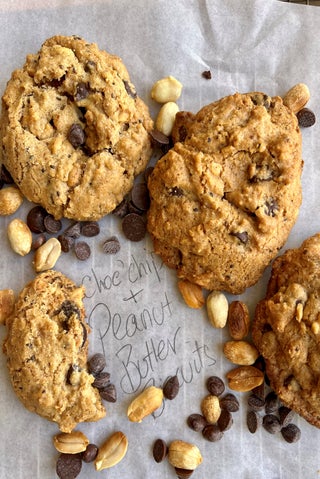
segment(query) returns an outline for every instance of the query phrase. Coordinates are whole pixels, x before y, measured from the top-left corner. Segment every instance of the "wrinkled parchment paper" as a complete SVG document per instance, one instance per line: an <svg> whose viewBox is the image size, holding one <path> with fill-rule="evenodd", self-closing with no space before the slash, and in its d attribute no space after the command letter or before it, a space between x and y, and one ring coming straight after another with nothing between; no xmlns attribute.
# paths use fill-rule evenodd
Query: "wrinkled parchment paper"
<svg viewBox="0 0 320 479"><path fill-rule="evenodd" d="M93 442L99 444L114 431L121 429L129 439L129 450L122 462L108 471L96 472L92 464L84 464L80 477L90 479L102 477L129 479L162 479L175 477L174 471L167 461L157 465L152 458L152 444L159 436L168 442L179 439L195 443L203 453L203 463L194 473L193 478L206 479L216 478L267 479L318 478L320 473L320 431L297 417L294 422L303 430L301 440L295 444L286 444L279 434L271 435L261 428L253 436L246 428L246 394L238 394L242 407L234 416L234 425L218 443L209 443L186 426L187 415L200 411L200 401L206 393L205 380L210 375L224 376L231 366L222 356L222 344L228 338L227 331L212 329L204 311L190 310L178 294L174 273L163 266L153 252L150 239L133 244L124 238L118 218L106 217L100 222L101 234L90 240L93 252L89 261L79 262L69 253L60 258L55 267L77 282L86 285L86 311L91 328L90 353L103 352L107 360L107 368L118 390L118 401L114 404L107 403L107 417L98 423L78 426ZM162 76L173 75L185 85L179 103L180 109L196 112L205 104L232 93L259 90L272 95L283 95L294 83L307 82L311 92L310 107L319 115L320 9L270 0L116 0L112 1L76 0L59 1L37 0L0 0L0 25L1 53L0 90L2 94L12 70L23 65L26 54L38 51L42 42L53 34L78 35L123 58L141 97L149 104L151 113L155 117L160 107L149 98L151 85ZM0 354L0 479L51 479L56 477L55 466L57 454L52 444L52 436L58 431L57 426L27 411L16 398L10 385L4 356ZM303 130L303 202L298 220L284 248L299 246L302 240L320 230L319 192L320 182L320 120L313 128ZM135 395L148 385L161 386L167 377L174 374L179 376L180 392L174 401L165 401L163 408L139 424L130 423L126 416L127 407ZM11 218L1 217L0 222L0 289L13 288L17 294L28 280L34 278L31 255L21 259L10 250L5 228ZM247 302L252 315L257 301L263 297L270 268L259 282L239 298ZM102 241L113 234L121 240L121 251L115 256L105 256L101 249ZM32 204L25 203L15 215L24 219ZM205 70L211 70L212 80L205 80L201 74ZM0 329L1 344L5 335L5 326Z"/></svg>

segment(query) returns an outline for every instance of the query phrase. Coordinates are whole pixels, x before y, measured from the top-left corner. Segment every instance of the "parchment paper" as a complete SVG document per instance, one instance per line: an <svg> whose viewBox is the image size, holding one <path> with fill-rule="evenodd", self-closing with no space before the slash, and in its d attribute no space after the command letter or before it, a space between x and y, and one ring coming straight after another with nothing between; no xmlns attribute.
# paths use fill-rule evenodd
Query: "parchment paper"
<svg viewBox="0 0 320 479"><path fill-rule="evenodd" d="M83 424L79 426L92 442L99 444L114 431L122 430L129 439L128 453L122 462L110 470L98 473L91 464L84 464L80 478L162 479L176 477L167 461L157 465L152 458L152 444L159 436L168 442L179 439L195 443L203 453L203 463L194 473L193 478L287 479L319 477L320 463L319 453L320 431L297 417L294 422L302 429L301 441L288 445L279 434L271 435L261 428L253 436L246 428L246 394L238 394L242 407L234 416L234 425L218 443L209 443L186 426L187 415L200 411L200 401L206 393L205 380L210 375L223 376L233 366L223 358L222 346L228 335L226 331L212 329L203 310L192 310L185 305L177 290L175 274L167 269L153 253L150 239L133 244L124 238L118 218L106 217L100 222L101 234L89 241L94 253L87 262L78 262L71 253L63 255L55 266L76 282L85 284L87 290L86 305L88 320L91 326L90 353L105 352L109 372L118 392L118 403L106 404L108 413L105 419L96 424ZM179 103L180 109L196 112L205 104L232 93L259 90L272 95L283 95L294 83L305 82L311 90L310 107L319 115L320 9L270 0L178 0L82 1L0 0L0 25L1 55L0 90L2 94L13 69L21 66L29 52L36 52L45 39L55 34L76 34L123 58L140 95L148 104L154 118L160 108L148 96L153 82L164 76L173 75L185 85ZM0 354L0 479L51 479L56 477L55 466L57 454L52 444L52 437L58 431L57 426L27 411L14 395L9 380L4 356ZM299 246L302 240L320 230L319 191L320 120L315 126L303 131L303 202L298 220L284 248ZM126 416L127 407L135 395L150 383L161 387L167 376L177 374L181 385L178 397L139 424L130 423ZM11 217L0 219L0 289L13 288L17 294L34 275L31 255L21 259L10 250L6 234L6 227ZM270 271L269 267L259 282L240 297L248 303L252 315L257 301L263 296ZM102 240L116 234L121 242L121 251L115 256L106 256L101 251ZM24 219L32 205L26 202L14 216ZM212 70L212 80L205 80L200 74L205 70ZM3 325L0 332L1 343L6 334ZM240 298L227 296L230 301Z"/></svg>

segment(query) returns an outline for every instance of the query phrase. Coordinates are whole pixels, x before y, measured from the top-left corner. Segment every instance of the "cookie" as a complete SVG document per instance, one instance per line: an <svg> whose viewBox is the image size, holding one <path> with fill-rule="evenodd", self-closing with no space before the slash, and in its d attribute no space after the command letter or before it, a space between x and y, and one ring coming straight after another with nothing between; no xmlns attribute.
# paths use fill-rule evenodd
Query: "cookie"
<svg viewBox="0 0 320 479"><path fill-rule="evenodd" d="M288 250L274 261L270 278L265 298L259 302L256 308L252 329L252 337L266 364L266 372L272 387L284 404L293 409L313 425L320 427L320 233L304 241L299 248Z"/></svg>
<svg viewBox="0 0 320 479"><path fill-rule="evenodd" d="M76 286L70 279L58 272L50 270L40 274L22 290L16 302L14 312L7 320L7 336L4 343L3 350L7 357L8 370L15 393L27 409L49 420L57 423L62 432L70 432L79 423L85 421L96 421L105 416L106 412L97 389L92 386L94 379L87 369L88 335L90 329L85 320L85 313L83 304L84 288Z"/></svg>
<svg viewBox="0 0 320 479"><path fill-rule="evenodd" d="M258 280L266 267L284 244L296 220L301 202L301 175L303 163L301 157L301 136L296 117L283 103L280 97L271 97L259 92L243 94L237 93L205 106L196 114L181 112L177 114L173 132L174 147L158 161L148 181L151 202L148 217L148 230L152 236L155 252L159 254L166 265L176 270L179 277L200 285L209 290L223 290L238 295Z"/></svg>
<svg viewBox="0 0 320 479"><path fill-rule="evenodd" d="M74 36L55 36L45 41L38 53L28 55L22 68L14 71L4 93L2 101L1 134L2 162L9 171L18 187L27 199L42 206L57 219L63 217L79 220L97 220L112 211L132 188L135 176L145 169L151 154L151 145L149 133L153 125L147 106L138 96L121 59L102 50L96 45Z"/></svg>

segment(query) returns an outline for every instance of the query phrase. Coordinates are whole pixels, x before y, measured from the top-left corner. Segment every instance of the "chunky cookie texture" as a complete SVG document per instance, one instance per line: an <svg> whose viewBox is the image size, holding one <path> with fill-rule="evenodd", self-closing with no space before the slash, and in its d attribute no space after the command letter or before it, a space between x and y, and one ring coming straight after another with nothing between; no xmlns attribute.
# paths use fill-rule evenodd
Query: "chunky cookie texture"
<svg viewBox="0 0 320 479"><path fill-rule="evenodd" d="M256 309L252 332L254 342L265 360L267 373L272 387L284 404L293 409L313 425L320 427L320 233L303 242L299 248L288 250L274 261L265 299L259 302Z"/></svg>
<svg viewBox="0 0 320 479"><path fill-rule="evenodd" d="M97 389L91 385L95 378L87 371L88 334L90 330L85 321L85 313L83 303L84 289L75 285L71 280L58 272L50 270L40 274L23 289L16 302L14 311L6 322L8 333L4 343L4 352L7 356L7 363L12 384L17 395L27 409L57 423L62 432L70 432L79 423L85 421L96 421L105 416L106 412Z"/></svg>
<svg viewBox="0 0 320 479"><path fill-rule="evenodd" d="M301 185L300 180L303 163L301 157L301 136L296 117L283 103L280 97L271 97L259 92L228 96L203 108L196 114L181 112L177 114L173 132L174 147L158 161L148 181L151 203L148 218L148 229L153 239L155 250L169 267L176 269L178 277L194 282L210 290L224 290L237 295L258 280L266 267L284 244L297 217L301 201Z"/></svg>
<svg viewBox="0 0 320 479"><path fill-rule="evenodd" d="M147 107L139 97L120 58L100 50L96 44L91 44L78 37L55 36L45 41L38 53L28 55L22 69L14 71L3 96L1 125L2 147L2 161L27 199L43 206L46 210L57 218L65 217L78 220L96 220L110 212L119 204L132 187L135 176L143 170L150 159L151 149L149 134L153 124Z"/></svg>

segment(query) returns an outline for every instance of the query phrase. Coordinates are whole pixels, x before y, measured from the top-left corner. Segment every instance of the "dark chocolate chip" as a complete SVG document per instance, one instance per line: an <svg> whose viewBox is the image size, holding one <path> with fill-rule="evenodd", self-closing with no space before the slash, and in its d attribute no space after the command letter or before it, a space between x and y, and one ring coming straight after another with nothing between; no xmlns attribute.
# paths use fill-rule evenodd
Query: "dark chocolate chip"
<svg viewBox="0 0 320 479"><path fill-rule="evenodd" d="M46 237L44 233L40 233L33 239L32 244L32 250L36 250L46 242Z"/></svg>
<svg viewBox="0 0 320 479"><path fill-rule="evenodd" d="M86 448L86 450L81 453L83 454L81 454L83 462L88 463L90 463L94 461L97 455L99 450L98 448L99 447L94 444L90 443Z"/></svg>
<svg viewBox="0 0 320 479"><path fill-rule="evenodd" d="M212 78L211 72L210 70L206 70L202 72L202 77L209 80L210 79Z"/></svg>
<svg viewBox="0 0 320 479"><path fill-rule="evenodd" d="M279 206L276 200L272 198L265 202L265 210L264 210L266 215L274 217L279 208Z"/></svg>
<svg viewBox="0 0 320 479"><path fill-rule="evenodd" d="M92 237L97 236L100 232L100 227L97 221L88 221L86 222L81 223L80 227L81 235L85 236L86 237Z"/></svg>
<svg viewBox="0 0 320 479"><path fill-rule="evenodd" d="M71 125L71 126L68 132L67 137L68 140L74 148L76 148L84 144L85 140L85 134L80 124L74 123L76 124Z"/></svg>
<svg viewBox="0 0 320 479"><path fill-rule="evenodd" d="M186 479L190 478L194 471L192 470L185 469L181 468L175 467L175 472L177 476L178 479Z"/></svg>
<svg viewBox="0 0 320 479"><path fill-rule="evenodd" d="M169 189L169 195L172 196L180 197L183 196L184 193L182 188L175 186Z"/></svg>
<svg viewBox="0 0 320 479"><path fill-rule="evenodd" d="M278 397L274 391L272 391L268 393L265 399L265 410L267 414L275 412L277 410L279 406L279 402Z"/></svg>
<svg viewBox="0 0 320 479"><path fill-rule="evenodd" d="M286 442L290 443L294 443L298 441L300 439L301 435L301 431L299 427L294 424L288 424L288 425L284 427L281 429L281 433Z"/></svg>
<svg viewBox="0 0 320 479"><path fill-rule="evenodd" d="M49 214L50 215L46 215L44 219L44 224L46 231L50 234L54 234L58 233L61 229L62 228L62 224L61 221L54 218L53 215Z"/></svg>
<svg viewBox="0 0 320 479"><path fill-rule="evenodd" d="M14 182L14 181L10 173L4 165L2 164L1 168L1 172L0 177L1 181L5 184L13 184Z"/></svg>
<svg viewBox="0 0 320 479"><path fill-rule="evenodd" d="M176 375L169 378L168 378L163 387L163 393L165 398L169 400L173 400L178 394L179 390L179 381L177 376Z"/></svg>
<svg viewBox="0 0 320 479"><path fill-rule="evenodd" d="M72 238L76 239L80 237L81 233L81 224L80 222L76 222L72 224L67 228L66 228L63 234L66 236L72 237Z"/></svg>
<svg viewBox="0 0 320 479"><path fill-rule="evenodd" d="M122 228L123 232L127 239L136 242L141 241L145 237L146 231L146 224L143 218L139 215L134 213L130 213L123 218L122 223Z"/></svg>
<svg viewBox="0 0 320 479"><path fill-rule="evenodd" d="M121 247L120 243L117 237L115 236L113 236L104 241L104 242L102 246L102 249L104 253L109 254L114 254L118 253Z"/></svg>
<svg viewBox="0 0 320 479"><path fill-rule="evenodd" d="M225 396L220 399L220 405L221 409L225 409L229 411L230 412L236 412L239 410L240 406L239 402L235 395L231 393L227 393Z"/></svg>
<svg viewBox="0 0 320 479"><path fill-rule="evenodd" d="M247 232L245 231L241 232L230 233L232 234L230 235L237 237L239 239L241 243L245 244L249 243L248 242L249 237Z"/></svg>
<svg viewBox="0 0 320 479"><path fill-rule="evenodd" d="M96 374L95 377L93 384L92 382L92 386L97 388L98 389L104 389L109 385L110 377L110 373L101 371L99 374Z"/></svg>
<svg viewBox="0 0 320 479"><path fill-rule="evenodd" d="M220 396L225 390L225 386L224 382L220 377L216 376L210 376L207 380L206 382L206 386L211 395Z"/></svg>
<svg viewBox="0 0 320 479"><path fill-rule="evenodd" d="M81 100L86 98L89 94L89 90L88 85L82 82L77 85L77 89L75 97L75 101L81 101Z"/></svg>
<svg viewBox="0 0 320 479"><path fill-rule="evenodd" d="M300 110L297 114L298 123L300 127L310 127L314 125L316 121L316 117L313 111L308 108L305 107Z"/></svg>
<svg viewBox="0 0 320 479"><path fill-rule="evenodd" d="M68 253L72 248L75 242L75 240L73 237L62 234L63 235L59 235L58 238L57 238L61 245L61 250L66 253Z"/></svg>
<svg viewBox="0 0 320 479"><path fill-rule="evenodd" d="M150 205L150 201L148 189L146 183L135 183L131 192L131 200L135 207L136 207L142 211L146 211L148 210Z"/></svg>
<svg viewBox="0 0 320 479"><path fill-rule="evenodd" d="M267 414L263 417L263 421L262 423L265 430L271 434L275 434L281 430L281 427L279 419L276 415L272 414Z"/></svg>
<svg viewBox="0 0 320 479"><path fill-rule="evenodd" d="M102 353L96 353L89 359L88 364L88 369L91 374L95 375L101 373L106 366L106 362L105 357Z"/></svg>
<svg viewBox="0 0 320 479"><path fill-rule="evenodd" d="M128 213L129 212L128 207L128 200L126 197L112 212L112 214L121 218L124 218Z"/></svg>
<svg viewBox="0 0 320 479"><path fill-rule="evenodd" d="M159 439L156 440L153 445L153 457L156 462L159 463L163 461L167 455L168 451L168 449L167 445L165 441L159 438Z"/></svg>
<svg viewBox="0 0 320 479"><path fill-rule="evenodd" d="M255 411L259 411L263 410L265 406L265 402L264 398L255 394L251 394L248 399L248 405L251 409Z"/></svg>
<svg viewBox="0 0 320 479"><path fill-rule="evenodd" d="M223 438L223 433L219 428L217 424L210 424L206 426L205 426L203 430L202 429L202 434L204 438L211 442L216 442Z"/></svg>
<svg viewBox="0 0 320 479"><path fill-rule="evenodd" d="M101 398L107 401L108 402L115 403L117 400L117 395L116 388L114 384L110 383L105 387L104 388L100 388L99 391Z"/></svg>
<svg viewBox="0 0 320 479"><path fill-rule="evenodd" d="M26 222L30 230L35 233L43 233L46 231L44 223L44 219L48 214L44 208L40 206L34 206L28 213Z"/></svg>
<svg viewBox="0 0 320 479"><path fill-rule="evenodd" d="M82 322L81 321L81 325L83 330L83 340L81 346L81 348L84 347L85 344L87 340L88 333L86 325Z"/></svg>
<svg viewBox="0 0 320 479"><path fill-rule="evenodd" d="M96 63L92 60L90 60L86 63L85 67L85 71L88 73L90 73L94 71L96 67Z"/></svg>
<svg viewBox="0 0 320 479"><path fill-rule="evenodd" d="M221 413L218 419L217 424L221 432L224 432L228 430L232 427L233 423L233 418L231 412L226 410L227 409L223 409L222 408Z"/></svg>
<svg viewBox="0 0 320 479"><path fill-rule="evenodd" d="M78 365L74 364L73 364L69 367L67 374L66 380L67 384L72 384L71 381L71 377L74 372L78 372L80 371L80 367Z"/></svg>
<svg viewBox="0 0 320 479"><path fill-rule="evenodd" d="M77 454L60 454L57 461L56 466L56 473L60 479L74 479L80 474L82 466L82 458L81 453Z"/></svg>
<svg viewBox="0 0 320 479"><path fill-rule="evenodd" d="M134 100L137 96L137 94L135 90L133 85L129 82L125 80L123 80L123 81L125 88L125 89L129 96L131 96Z"/></svg>
<svg viewBox="0 0 320 479"><path fill-rule="evenodd" d="M285 406L280 406L278 410L279 417L281 426L285 427L290 423L291 423L295 415L295 412L289 408Z"/></svg>
<svg viewBox="0 0 320 479"><path fill-rule="evenodd" d="M79 241L75 243L74 247L74 251L76 256L79 260L83 261L87 260L90 256L91 255L91 251L90 247L87 242L81 241Z"/></svg>
<svg viewBox="0 0 320 479"><path fill-rule="evenodd" d="M153 129L150 133L151 138L154 145L155 146L161 147L165 145L169 145L169 137L163 133L156 129Z"/></svg>
<svg viewBox="0 0 320 479"><path fill-rule="evenodd" d="M204 416L200 414L196 413L195 413L188 416L187 421L188 426L193 430L198 432L203 430L206 425L208 425L208 424Z"/></svg>
<svg viewBox="0 0 320 479"><path fill-rule="evenodd" d="M68 320L69 319L75 314L79 319L81 315L79 308L73 301L67 300L66 300L62 303L61 307L60 312L61 310Z"/></svg>
<svg viewBox="0 0 320 479"><path fill-rule="evenodd" d="M260 419L256 411L252 410L249 410L247 413L246 421L248 430L253 434L257 431L260 421Z"/></svg>

